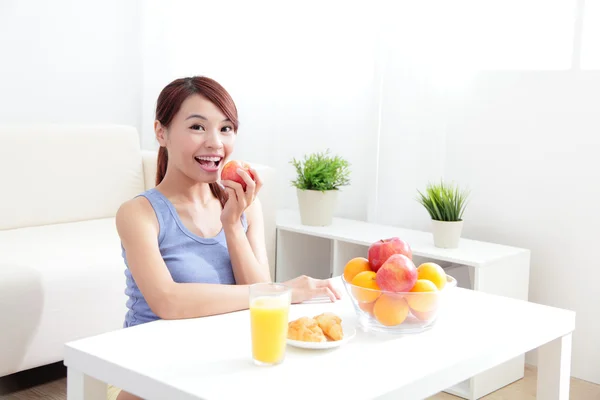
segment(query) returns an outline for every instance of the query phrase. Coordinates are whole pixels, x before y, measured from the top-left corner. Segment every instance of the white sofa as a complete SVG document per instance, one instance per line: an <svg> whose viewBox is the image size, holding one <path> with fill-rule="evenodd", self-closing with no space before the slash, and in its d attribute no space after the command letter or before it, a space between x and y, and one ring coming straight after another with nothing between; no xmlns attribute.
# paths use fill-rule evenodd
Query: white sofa
<svg viewBox="0 0 600 400"><path fill-rule="evenodd" d="M124 263L113 217L120 204L154 185L157 152L141 150L138 132L133 127L108 125L0 125L0 169L2 178L0 194L0 329L0 377L62 360L64 342L121 328L126 310ZM275 216L274 169L255 164L265 183L260 195L264 210L266 238L272 271L275 259Z"/></svg>

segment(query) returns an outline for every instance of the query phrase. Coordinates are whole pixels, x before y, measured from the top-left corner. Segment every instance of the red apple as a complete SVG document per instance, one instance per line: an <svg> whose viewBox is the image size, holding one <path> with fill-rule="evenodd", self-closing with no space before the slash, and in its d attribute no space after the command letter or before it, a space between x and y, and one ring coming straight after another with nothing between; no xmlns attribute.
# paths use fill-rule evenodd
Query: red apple
<svg viewBox="0 0 600 400"><path fill-rule="evenodd" d="M385 239L383 239L371 244L368 250L368 259L372 270L377 272L382 265L386 262L389 257L395 254L402 254L412 260L412 251L408 243L396 237Z"/></svg>
<svg viewBox="0 0 600 400"><path fill-rule="evenodd" d="M250 167L246 162L235 160L231 160L225 164L222 170L221 175L221 180L228 180L237 182L241 184L244 191L246 190L247 185L243 178L238 174L237 170L240 169L244 170L254 181L254 176L249 169Z"/></svg>
<svg viewBox="0 0 600 400"><path fill-rule="evenodd" d="M394 254L388 258L386 262L380 267L376 274L376 282L380 289L384 291L397 292L409 292L413 287L417 281L418 273L415 265L408 257L402 254Z"/></svg>

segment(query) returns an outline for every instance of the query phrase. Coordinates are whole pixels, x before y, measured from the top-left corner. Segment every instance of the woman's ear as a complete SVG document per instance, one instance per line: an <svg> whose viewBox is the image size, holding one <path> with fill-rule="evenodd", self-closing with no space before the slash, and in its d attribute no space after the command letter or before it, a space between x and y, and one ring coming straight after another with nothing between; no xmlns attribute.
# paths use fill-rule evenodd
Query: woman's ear
<svg viewBox="0 0 600 400"><path fill-rule="evenodd" d="M167 138L167 134L166 129L160 122L161 121L155 120L154 125L155 135L158 142L161 147L166 147Z"/></svg>

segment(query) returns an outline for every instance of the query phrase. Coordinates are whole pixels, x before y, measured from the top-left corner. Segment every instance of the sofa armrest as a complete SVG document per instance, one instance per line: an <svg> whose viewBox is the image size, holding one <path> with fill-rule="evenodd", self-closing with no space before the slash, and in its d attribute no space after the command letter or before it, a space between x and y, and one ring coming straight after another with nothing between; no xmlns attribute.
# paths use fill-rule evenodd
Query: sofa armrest
<svg viewBox="0 0 600 400"><path fill-rule="evenodd" d="M157 167L157 158L158 152L153 150L142 150L142 156L144 179L144 183L145 191L155 187L155 183Z"/></svg>

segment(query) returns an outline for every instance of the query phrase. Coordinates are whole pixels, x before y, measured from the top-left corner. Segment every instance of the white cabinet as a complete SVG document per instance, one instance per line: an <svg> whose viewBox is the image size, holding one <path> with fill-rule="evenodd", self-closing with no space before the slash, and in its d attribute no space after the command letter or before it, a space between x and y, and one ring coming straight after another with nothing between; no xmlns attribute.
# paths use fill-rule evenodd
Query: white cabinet
<svg viewBox="0 0 600 400"><path fill-rule="evenodd" d="M459 249L442 249L434 246L431 233L346 219L335 218L332 225L325 227L302 226L297 210L279 210L277 216L276 259L275 281L281 282L302 275L307 275L317 278L325 278L341 275L347 261L356 256L366 257L368 246L375 241L392 237L398 237L408 242L412 249L414 262L417 266L423 261L434 261L441 265L449 274L457 278L459 286L466 288L523 300L528 300L530 257L530 250L465 239L461 239ZM478 399L523 377L524 373L524 354L493 369L484 372L445 391L467 399ZM509 314L497 317L510 319Z"/></svg>

